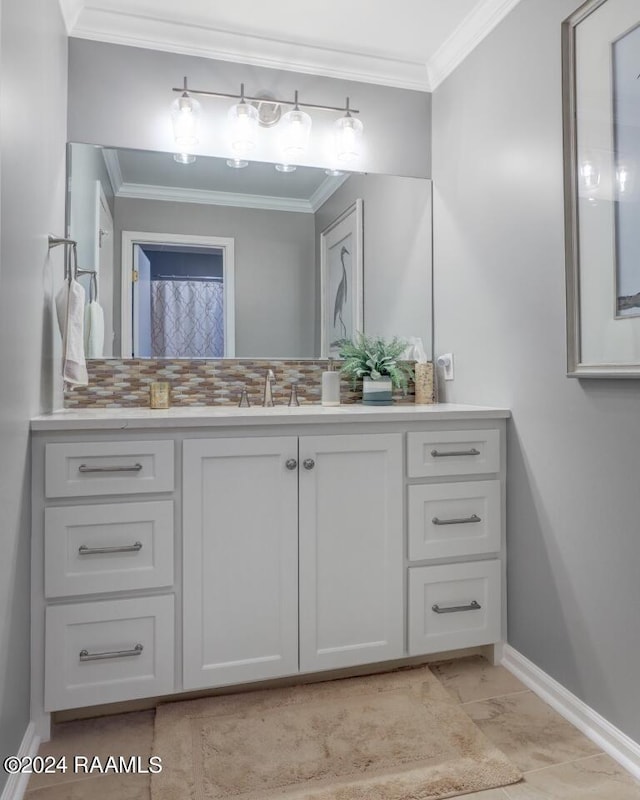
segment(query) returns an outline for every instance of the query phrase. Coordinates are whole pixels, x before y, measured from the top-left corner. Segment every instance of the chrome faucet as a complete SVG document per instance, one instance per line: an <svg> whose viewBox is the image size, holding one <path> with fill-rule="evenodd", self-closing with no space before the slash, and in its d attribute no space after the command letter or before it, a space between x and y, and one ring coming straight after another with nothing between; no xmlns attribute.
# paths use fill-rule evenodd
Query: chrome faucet
<svg viewBox="0 0 640 800"><path fill-rule="evenodd" d="M272 393L272 386L275 382L275 377L274 373L272 369L267 369L265 376L265 380L263 402L263 407L270 407L274 406L273 398Z"/></svg>

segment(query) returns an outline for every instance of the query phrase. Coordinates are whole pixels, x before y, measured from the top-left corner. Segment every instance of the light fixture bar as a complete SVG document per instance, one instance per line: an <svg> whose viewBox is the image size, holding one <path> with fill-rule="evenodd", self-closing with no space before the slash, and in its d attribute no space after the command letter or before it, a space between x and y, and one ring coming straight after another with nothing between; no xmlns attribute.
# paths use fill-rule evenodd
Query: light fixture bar
<svg viewBox="0 0 640 800"><path fill-rule="evenodd" d="M179 88L174 87L171 91L182 93L187 92L190 94L224 99L241 100L248 102L255 102L262 103L267 102L274 105L304 108L323 111L334 112L346 112L352 114L360 114L359 110L350 107L348 98L345 106L340 107L299 102L295 100L283 100L261 97L254 97L246 95L242 93L238 94L227 93L188 88L187 83L187 78L185 77L183 86Z"/></svg>

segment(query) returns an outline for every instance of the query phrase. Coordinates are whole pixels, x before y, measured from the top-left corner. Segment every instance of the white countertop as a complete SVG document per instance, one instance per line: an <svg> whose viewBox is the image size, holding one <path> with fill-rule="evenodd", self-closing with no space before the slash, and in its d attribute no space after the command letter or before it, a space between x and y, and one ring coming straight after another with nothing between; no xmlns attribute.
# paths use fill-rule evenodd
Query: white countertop
<svg viewBox="0 0 640 800"><path fill-rule="evenodd" d="M508 409L443 403L430 405L416 405L368 406L353 404L330 407L318 405L306 405L291 408L287 406L239 408L232 406L178 407L162 410L142 408L86 409L70 409L37 416L31 420L31 429L35 431L151 429L265 425L271 423L280 425L295 424L402 421L497 419L507 418L511 415Z"/></svg>

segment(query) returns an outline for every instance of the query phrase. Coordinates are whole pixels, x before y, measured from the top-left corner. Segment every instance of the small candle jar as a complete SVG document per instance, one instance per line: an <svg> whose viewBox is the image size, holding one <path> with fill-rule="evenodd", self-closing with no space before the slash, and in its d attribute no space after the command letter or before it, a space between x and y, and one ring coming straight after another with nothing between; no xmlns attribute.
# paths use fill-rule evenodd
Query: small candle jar
<svg viewBox="0 0 640 800"><path fill-rule="evenodd" d="M170 402L170 386L168 382L153 382L150 387L150 407L153 409L164 409L169 408Z"/></svg>

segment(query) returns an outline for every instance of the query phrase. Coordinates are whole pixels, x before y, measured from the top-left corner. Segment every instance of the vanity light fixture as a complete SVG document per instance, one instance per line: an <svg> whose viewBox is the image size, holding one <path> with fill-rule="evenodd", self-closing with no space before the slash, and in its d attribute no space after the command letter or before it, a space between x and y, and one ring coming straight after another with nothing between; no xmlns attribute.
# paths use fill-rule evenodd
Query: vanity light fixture
<svg viewBox="0 0 640 800"><path fill-rule="evenodd" d="M335 154L337 160L339 164L347 167L356 162L361 154L363 126L360 120L352 116L352 111L349 107L349 98L347 97L346 104L345 115L336 121L334 128Z"/></svg>
<svg viewBox="0 0 640 800"><path fill-rule="evenodd" d="M244 84L241 85L240 101L229 109L227 117L229 124L230 145L234 160L243 160L253 151L256 145L259 120L258 111L254 106L246 102L244 94Z"/></svg>
<svg viewBox="0 0 640 800"><path fill-rule="evenodd" d="M285 164L290 164L303 157L308 147L312 123L310 115L299 108L298 92L296 89L294 97L294 108L284 114L280 123L281 129L280 144Z"/></svg>
<svg viewBox="0 0 640 800"><path fill-rule="evenodd" d="M178 90L181 94L171 105L171 115L174 132L174 137L176 144L182 147L188 147L197 144L199 140L199 126L201 115L201 105L198 100L192 97L187 88L187 80L185 76L183 89Z"/></svg>
<svg viewBox="0 0 640 800"><path fill-rule="evenodd" d="M187 153L175 153L173 157L176 162L180 164L185 165L191 164L195 162L196 158L194 155Z"/></svg>
<svg viewBox="0 0 640 800"><path fill-rule="evenodd" d="M227 159L226 163L229 167L237 169L241 169L247 167L249 162L246 160L235 158L233 159Z"/></svg>
<svg viewBox="0 0 640 800"><path fill-rule="evenodd" d="M241 83L240 94L217 92L188 88L188 78L184 76L183 86L171 90L180 93L180 97L172 103L172 116L176 143L184 147L198 142L197 131L201 108L194 95L238 101L230 109L227 116L229 128L230 158L227 162L229 166L237 168L246 166L246 159L256 146L260 135L259 128L280 127L279 141L282 152L282 162L275 167L281 172L294 172L296 162L302 159L308 147L313 122L308 111L337 112L344 115L335 123L333 160L338 167L349 169L360 157L363 134L363 123L355 117L359 111L350 107L350 101L347 97L345 106L340 107L300 102L297 89L292 100L278 99L266 96L247 96ZM284 107L291 108L285 114L281 113Z"/></svg>

